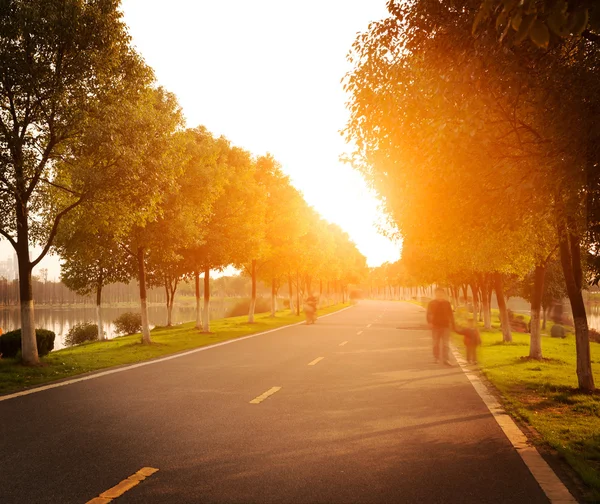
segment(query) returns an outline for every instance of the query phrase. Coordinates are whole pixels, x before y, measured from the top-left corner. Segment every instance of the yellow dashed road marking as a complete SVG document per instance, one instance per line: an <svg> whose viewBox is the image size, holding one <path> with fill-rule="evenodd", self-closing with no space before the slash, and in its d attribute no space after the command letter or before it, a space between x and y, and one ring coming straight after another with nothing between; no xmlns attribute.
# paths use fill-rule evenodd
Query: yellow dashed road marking
<svg viewBox="0 0 600 504"><path fill-rule="evenodd" d="M324 359L324 357L319 357L312 361L307 365L312 366L314 366L315 365Z"/></svg>
<svg viewBox="0 0 600 504"><path fill-rule="evenodd" d="M358 330L357 335L361 335L363 332L364 331L359 331Z"/></svg>
<svg viewBox="0 0 600 504"><path fill-rule="evenodd" d="M339 346L345 346L348 342L349 341L345 341L341 343L340 342Z"/></svg>
<svg viewBox="0 0 600 504"><path fill-rule="evenodd" d="M272 395L279 391L283 387L272 387L272 388L268 390L254 399L250 401L250 404L258 404L260 403Z"/></svg>
<svg viewBox="0 0 600 504"><path fill-rule="evenodd" d="M369 328L373 325L371 324L369 324L365 327Z"/></svg>
<svg viewBox="0 0 600 504"><path fill-rule="evenodd" d="M102 493L97 497L96 497L85 504L104 504L109 503L113 500L121 496L126 492L139 484L139 483L158 471L158 469L150 467L144 467L135 473L111 488Z"/></svg>

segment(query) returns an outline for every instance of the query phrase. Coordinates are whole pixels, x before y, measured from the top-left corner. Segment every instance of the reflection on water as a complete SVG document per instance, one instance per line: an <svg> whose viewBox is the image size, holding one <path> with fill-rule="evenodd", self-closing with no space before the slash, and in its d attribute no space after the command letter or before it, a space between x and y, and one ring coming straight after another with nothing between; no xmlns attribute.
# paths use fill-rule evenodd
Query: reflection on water
<svg viewBox="0 0 600 504"><path fill-rule="evenodd" d="M586 308L588 319L588 326L593 329L600 332L600 305L596 304L586 304Z"/></svg>
<svg viewBox="0 0 600 504"><path fill-rule="evenodd" d="M96 323L96 306L88 305L86 306L53 307L47 306L35 306L35 313L36 327L50 330L56 333L55 350L59 349L64 347L64 337L72 326L79 323L88 322ZM139 312L139 306L132 305L120 307L103 307L104 329L108 338L116 336L113 321L120 315L126 312ZM4 332L20 328L20 315L18 307L11 306L9 307L0 307L0 326ZM196 312L194 306L185 305L179 306L175 304L173 310L173 325L196 320ZM211 300L211 319L224 318L236 300L222 299ZM167 317L167 311L165 305L152 305L148 307L150 326L166 325Z"/></svg>

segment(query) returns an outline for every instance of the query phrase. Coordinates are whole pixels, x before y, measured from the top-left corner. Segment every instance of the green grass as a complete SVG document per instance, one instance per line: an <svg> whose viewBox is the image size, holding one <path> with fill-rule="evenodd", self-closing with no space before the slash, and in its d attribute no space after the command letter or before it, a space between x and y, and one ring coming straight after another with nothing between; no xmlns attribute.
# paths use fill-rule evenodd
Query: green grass
<svg viewBox="0 0 600 504"><path fill-rule="evenodd" d="M141 345L140 334L115 338L104 342L92 342L50 353L42 359L43 366L37 367L24 367L12 359L0 359L0 394L4 394L22 389L81 374L117 366L145 361L163 356L257 333L295 323L304 320L304 315L294 316L287 310L278 313L276 318L270 318L268 314L256 314L254 324L247 324L247 316L227 318L211 321L211 334L205 334L196 329L193 322L188 323L169 328L155 328L152 332L152 345ZM319 316L337 311L349 305L345 304L337 304L319 310Z"/></svg>
<svg viewBox="0 0 600 504"><path fill-rule="evenodd" d="M503 396L506 409L513 416L531 426L539 433L542 439L536 442L545 442L557 451L573 468L590 488L586 498L590 502L600 502L600 394L582 394L577 389L575 339L573 334L568 334L566 339L555 339L548 336L552 323L549 324L542 338L543 361L528 360L529 348L529 334L513 333L513 343L503 344L497 314L495 310L492 331L481 331L482 345L477 356L481 371ZM600 384L600 344L591 343L593 369L598 384ZM461 336L454 335L456 345L464 350ZM463 322L465 318L458 315L457 322Z"/></svg>

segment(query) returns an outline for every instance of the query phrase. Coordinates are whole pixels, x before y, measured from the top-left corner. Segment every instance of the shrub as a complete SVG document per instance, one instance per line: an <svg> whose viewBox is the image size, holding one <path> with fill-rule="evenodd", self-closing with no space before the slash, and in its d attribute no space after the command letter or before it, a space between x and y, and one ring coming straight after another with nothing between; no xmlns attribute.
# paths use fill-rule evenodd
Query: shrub
<svg viewBox="0 0 600 504"><path fill-rule="evenodd" d="M363 294L362 290L358 289L352 289L349 294L349 298L350 300L354 300L363 299Z"/></svg>
<svg viewBox="0 0 600 504"><path fill-rule="evenodd" d="M13 358L17 356L21 350L21 329L16 330L5 333L0 337L0 352L4 358ZM38 352L38 356L44 356L50 353L54 349L55 333L51 331L43 329L36 329L36 337Z"/></svg>
<svg viewBox="0 0 600 504"><path fill-rule="evenodd" d="M589 339L589 340L593 342L600 343L600 332L599 332L596 330L591 328L590 327L588 331Z"/></svg>
<svg viewBox="0 0 600 504"><path fill-rule="evenodd" d="M229 311L227 315L229 317L248 315L250 306L250 299L245 299L236 303ZM271 308L271 304L270 299L262 298L256 298L255 313L264 313L269 312Z"/></svg>
<svg viewBox="0 0 600 504"><path fill-rule="evenodd" d="M69 330L65 338L65 345L70 346L77 345L89 341L94 341L98 340L98 325L90 322L85 322L72 326Z"/></svg>
<svg viewBox="0 0 600 504"><path fill-rule="evenodd" d="M141 314L137 313L130 312L126 312L119 316L114 322L116 332L120 334L131 335L140 332L142 327Z"/></svg>

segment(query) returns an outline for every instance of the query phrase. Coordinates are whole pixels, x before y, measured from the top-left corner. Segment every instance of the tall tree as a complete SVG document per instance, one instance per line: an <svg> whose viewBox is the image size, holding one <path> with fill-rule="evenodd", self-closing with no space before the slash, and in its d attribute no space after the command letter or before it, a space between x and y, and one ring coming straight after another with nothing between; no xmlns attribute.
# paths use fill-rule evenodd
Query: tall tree
<svg viewBox="0 0 600 504"><path fill-rule="evenodd" d="M62 156L71 154L77 149L81 137L94 131L98 124L107 121L105 110L111 110L118 104L136 100L137 91L151 81L151 73L131 47L128 35L116 0L14 0L3 2L0 11L0 148L0 234L10 242L18 256L22 331L22 358L24 363L35 366L39 361L35 336L31 276L32 270L43 258L51 247L62 218L87 199L111 186L104 178L102 162L91 169L86 165L60 162ZM42 250L38 257L30 258L32 245L40 245Z"/></svg>

